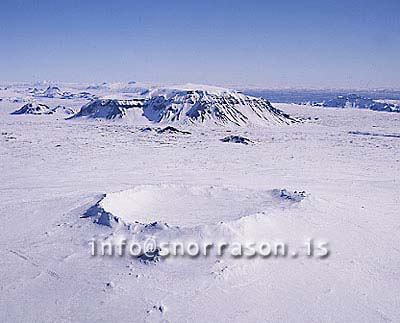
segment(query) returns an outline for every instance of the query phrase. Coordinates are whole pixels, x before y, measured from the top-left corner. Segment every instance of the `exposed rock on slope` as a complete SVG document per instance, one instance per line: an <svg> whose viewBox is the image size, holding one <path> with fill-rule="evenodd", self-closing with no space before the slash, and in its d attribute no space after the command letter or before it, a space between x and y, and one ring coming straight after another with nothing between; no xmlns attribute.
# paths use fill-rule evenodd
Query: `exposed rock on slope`
<svg viewBox="0 0 400 323"><path fill-rule="evenodd" d="M166 133L169 134L182 134L186 135L191 134L190 132L177 129L177 128L171 126L167 126L167 127L160 129L157 130L157 133L160 134Z"/></svg>
<svg viewBox="0 0 400 323"><path fill-rule="evenodd" d="M288 124L298 121L275 108L266 99L252 97L233 91L211 88L201 88L199 89L191 89L175 90L161 89L149 91L142 97L127 100L109 99L96 100L84 105L74 118L81 117L110 119L123 118L127 117L135 122L144 123L177 123L190 124L207 123L221 125L235 125L239 126L247 124L257 125L274 124Z"/></svg>
<svg viewBox="0 0 400 323"><path fill-rule="evenodd" d="M42 93L37 93L36 95L41 97L54 98L61 98L64 96L64 92L63 92L56 86L50 86Z"/></svg>
<svg viewBox="0 0 400 323"><path fill-rule="evenodd" d="M231 136L224 137L224 138L220 140L223 142L227 142L238 143L246 145L253 143L250 139L240 136L235 135L231 135Z"/></svg>
<svg viewBox="0 0 400 323"><path fill-rule="evenodd" d="M79 112L72 117L75 118L82 117L110 119L123 118L128 115L128 111L131 112L135 110L142 112L145 101L144 99L116 100L118 99L99 99L90 102L82 107Z"/></svg>
<svg viewBox="0 0 400 323"><path fill-rule="evenodd" d="M191 134L191 132L177 129L177 128L170 126L169 126L162 128L158 127L154 128L149 127L145 127L140 130L142 132L153 132L153 131L158 134L180 134L187 135Z"/></svg>
<svg viewBox="0 0 400 323"><path fill-rule="evenodd" d="M48 106L44 104L34 102L32 103L28 103L23 106L19 109L11 113L11 114L15 115L28 114L40 115L45 114L51 114L53 113L53 109L52 109Z"/></svg>

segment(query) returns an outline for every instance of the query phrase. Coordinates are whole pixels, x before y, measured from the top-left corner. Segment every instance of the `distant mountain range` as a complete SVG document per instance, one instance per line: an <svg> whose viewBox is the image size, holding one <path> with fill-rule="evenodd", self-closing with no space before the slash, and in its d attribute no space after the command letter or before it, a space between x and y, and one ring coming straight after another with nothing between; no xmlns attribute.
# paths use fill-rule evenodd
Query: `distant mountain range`
<svg viewBox="0 0 400 323"><path fill-rule="evenodd" d="M272 102L291 103L327 107L353 108L368 109L378 111L399 112L400 108L400 90L360 90L348 95L343 95L343 90L320 90L298 89L266 90L268 89L243 89L243 92L247 94L259 96L266 98Z"/></svg>
<svg viewBox="0 0 400 323"><path fill-rule="evenodd" d="M85 91L77 93L68 92L68 91L65 92L61 91L59 87L55 86L48 86L45 91L35 88L31 88L29 92L35 97L44 98L58 98L63 99L80 98L92 100L97 98L97 96Z"/></svg>
<svg viewBox="0 0 400 323"><path fill-rule="evenodd" d="M239 90L246 94L254 96L259 96L267 99L272 102L289 103L294 103L299 104L324 102L339 96L345 96L349 93L351 93L364 98L370 98L374 100L396 100L400 101L400 90L381 89L361 90L326 89L271 89L243 88Z"/></svg>
<svg viewBox="0 0 400 323"><path fill-rule="evenodd" d="M400 105L396 104L374 100L370 98L366 98L355 94L350 94L346 96L338 96L335 98L325 101L321 103L313 103L314 106L332 107L341 108L350 108L367 109L377 111L396 112L400 112Z"/></svg>

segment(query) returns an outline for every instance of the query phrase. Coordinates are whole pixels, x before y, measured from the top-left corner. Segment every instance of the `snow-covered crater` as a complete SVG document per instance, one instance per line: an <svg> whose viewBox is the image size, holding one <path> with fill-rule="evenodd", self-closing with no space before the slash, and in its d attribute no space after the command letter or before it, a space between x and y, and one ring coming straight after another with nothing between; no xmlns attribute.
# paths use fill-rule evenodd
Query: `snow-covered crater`
<svg viewBox="0 0 400 323"><path fill-rule="evenodd" d="M276 190L255 190L232 187L218 186L200 186L180 184L160 184L158 185L142 185L123 191L105 194L101 200L87 211L84 216L95 218L95 222L112 227L115 223L132 224L136 223L147 225L155 222L174 227L194 227L200 225L211 225L223 222L231 222L241 218L271 209L284 207L288 203L283 199L277 198Z"/></svg>

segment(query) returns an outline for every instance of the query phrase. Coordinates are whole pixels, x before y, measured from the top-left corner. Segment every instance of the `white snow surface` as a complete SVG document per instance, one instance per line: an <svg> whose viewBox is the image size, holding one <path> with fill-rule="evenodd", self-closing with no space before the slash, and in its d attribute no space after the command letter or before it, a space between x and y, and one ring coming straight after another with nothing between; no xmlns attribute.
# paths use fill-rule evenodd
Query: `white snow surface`
<svg viewBox="0 0 400 323"><path fill-rule="evenodd" d="M144 132L139 125L108 120L65 119L59 115L10 115L22 106L21 102L31 98L27 84L0 87L0 187L1 195L0 322L336 322L398 322L400 318L400 261L399 238L400 118L398 114L356 109L328 109L286 104L273 104L286 113L309 120L303 123L233 128L179 124L178 128L192 134L162 134L152 131ZM329 242L331 255L323 259L305 257L235 258L228 257L168 258L155 264L147 264L130 257L91 257L89 245L93 238L105 240L136 236L140 240L149 232L162 239L172 238L187 241L283 241L302 250L304 241L310 238ZM91 217L81 218L95 204L123 220L112 226L98 225ZM39 102L54 107L63 104L76 110L88 102L84 97L67 98L41 98ZM220 139L230 135L243 136L253 141L251 145L223 143ZM61 91L82 92L87 86L60 86ZM120 90L126 86L111 89L127 99L138 95ZM108 93L104 86L92 91L102 97ZM144 225L158 221L159 226L148 228Z"/></svg>

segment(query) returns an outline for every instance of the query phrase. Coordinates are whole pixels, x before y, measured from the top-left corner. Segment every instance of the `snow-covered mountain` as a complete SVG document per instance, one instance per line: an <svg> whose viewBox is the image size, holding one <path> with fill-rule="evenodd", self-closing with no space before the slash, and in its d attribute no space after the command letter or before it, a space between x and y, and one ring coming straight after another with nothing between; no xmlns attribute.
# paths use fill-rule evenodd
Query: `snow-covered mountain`
<svg viewBox="0 0 400 323"><path fill-rule="evenodd" d="M49 86L46 90L40 93L36 93L36 96L51 98L60 98L64 97L64 92L61 91L59 87L55 86Z"/></svg>
<svg viewBox="0 0 400 323"><path fill-rule="evenodd" d="M265 99L248 96L235 91L213 87L195 86L174 89L156 89L144 91L140 97L129 99L98 99L84 105L74 118L82 117L111 119L128 118L139 123L153 122L158 123L179 123L188 124L207 123L221 125L235 125L239 126L247 124L257 125L274 124L288 124L298 121L295 119L275 108Z"/></svg>
<svg viewBox="0 0 400 323"><path fill-rule="evenodd" d="M400 112L400 107L394 104L385 102L381 102L368 98L363 97L356 94L350 94L346 96L337 96L336 98L325 101L320 104L314 104L317 105L321 105L325 107L353 108L364 109L368 109L378 111L396 112Z"/></svg>
<svg viewBox="0 0 400 323"><path fill-rule="evenodd" d="M106 119L114 119L123 118L127 116L128 112L132 112L135 110L142 111L144 104L147 101L144 99L131 99L127 100L113 99L97 99L83 106L77 114L73 116L73 118L84 117Z"/></svg>
<svg viewBox="0 0 400 323"><path fill-rule="evenodd" d="M49 114L53 113L53 109L48 106L44 104L35 102L31 102L26 104L19 109L11 113L11 114L15 115L26 114L32 114L36 115Z"/></svg>
<svg viewBox="0 0 400 323"><path fill-rule="evenodd" d="M74 114L76 112L71 108L59 105L54 108L52 108L45 104L36 102L31 102L26 104L19 109L11 113L13 115L31 114L36 115L48 115L56 113L60 113L70 115Z"/></svg>

